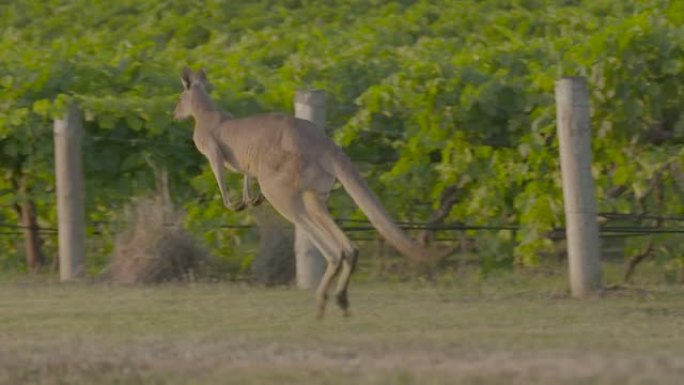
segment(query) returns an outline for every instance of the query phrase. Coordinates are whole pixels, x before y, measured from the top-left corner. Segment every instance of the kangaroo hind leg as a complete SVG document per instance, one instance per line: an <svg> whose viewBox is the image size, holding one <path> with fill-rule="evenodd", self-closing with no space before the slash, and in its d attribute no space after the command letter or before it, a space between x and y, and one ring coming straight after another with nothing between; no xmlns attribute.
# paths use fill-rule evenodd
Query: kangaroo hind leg
<svg viewBox="0 0 684 385"><path fill-rule="evenodd" d="M351 274L353 273L358 256L358 252L349 239L334 221L327 208L324 197L325 196L311 192L307 192L303 196L304 205L307 212L320 230L324 233L337 245L339 252L340 264L337 268L335 276L338 275L338 280L336 294L337 304L342 309L345 316L349 316L349 303L347 295L347 290ZM326 284L319 287L320 292L324 290L326 297L331 281L321 281Z"/></svg>
<svg viewBox="0 0 684 385"><path fill-rule="evenodd" d="M350 315L349 310L349 303L347 293L347 291L351 275L355 270L358 259L358 250L354 249L350 252L345 252L342 261L342 267L338 277L336 292L336 298L338 306L342 309L343 313L347 318Z"/></svg>
<svg viewBox="0 0 684 385"><path fill-rule="evenodd" d="M323 317L327 301L329 288L333 280L339 272L342 262L342 252L337 245L325 231L313 221L308 213L302 213L297 221L297 225L306 232L306 235L312 242L322 253L326 259L327 265L326 269L316 291L316 299L318 312L317 315L319 319Z"/></svg>

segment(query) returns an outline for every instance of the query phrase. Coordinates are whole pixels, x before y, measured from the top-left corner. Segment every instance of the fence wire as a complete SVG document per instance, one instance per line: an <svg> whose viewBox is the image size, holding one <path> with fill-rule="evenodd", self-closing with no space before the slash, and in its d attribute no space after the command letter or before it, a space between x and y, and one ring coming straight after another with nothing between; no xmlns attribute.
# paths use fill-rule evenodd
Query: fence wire
<svg viewBox="0 0 684 385"><path fill-rule="evenodd" d="M525 226L517 225L470 225L459 223L451 223L433 224L425 222L411 222L400 221L395 222L399 228L409 231L426 230L436 232L496 231L519 231L525 229ZM602 236L672 234L684 234L684 227L677 226L663 227L629 226L600 226L599 231ZM337 219L336 221L345 232L371 232L376 230L367 220L357 219ZM13 229L6 231L0 231L0 235L21 235L21 230L32 229L41 233L56 233L58 229L54 227L33 227L4 223L0 223L0 229ZM220 229L239 230L246 230L259 228L257 224L223 224L202 228L203 232ZM674 217L662 217L648 216L648 219L657 220L684 222L684 218ZM126 222L98 221L89 223L96 226L111 225L126 225ZM554 227L551 232L560 235L565 235L566 227ZM637 217L639 214L617 214L623 216ZM98 235L96 231L90 234Z"/></svg>

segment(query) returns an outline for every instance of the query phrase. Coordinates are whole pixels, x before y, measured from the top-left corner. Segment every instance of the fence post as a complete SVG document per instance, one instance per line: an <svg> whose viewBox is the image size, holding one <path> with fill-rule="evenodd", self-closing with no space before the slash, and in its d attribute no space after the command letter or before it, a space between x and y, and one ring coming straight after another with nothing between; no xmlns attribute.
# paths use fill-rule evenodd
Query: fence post
<svg viewBox="0 0 684 385"><path fill-rule="evenodd" d="M320 281L325 270L326 262L323 256L317 248L313 244L304 230L295 225L295 241L294 241L296 261L296 279L298 287L304 289L310 289L316 287ZM317 125L320 129L324 130L326 117L325 108L325 96L322 90L301 90L296 92L294 103L296 117L311 121Z"/></svg>
<svg viewBox="0 0 684 385"><path fill-rule="evenodd" d="M55 169L57 204L59 267L61 281L67 281L82 277L84 271L84 200L82 158L81 147L83 132L83 127L78 107L72 103L69 107L65 118L54 120L54 135Z"/></svg>
<svg viewBox="0 0 684 385"><path fill-rule="evenodd" d="M569 266L569 274L572 296L578 298L584 297L599 289L601 285L601 273L597 214L594 183L591 171L592 158L591 145L589 93L586 79L582 77L565 77L556 82L555 92L557 111L557 126L560 148L560 156L566 226L566 230Z"/></svg>

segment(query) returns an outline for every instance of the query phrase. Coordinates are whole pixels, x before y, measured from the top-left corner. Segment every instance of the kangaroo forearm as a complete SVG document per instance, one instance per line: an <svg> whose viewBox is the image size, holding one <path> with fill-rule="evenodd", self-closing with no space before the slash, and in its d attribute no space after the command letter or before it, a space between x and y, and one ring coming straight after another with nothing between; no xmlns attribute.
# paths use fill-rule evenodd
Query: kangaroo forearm
<svg viewBox="0 0 684 385"><path fill-rule="evenodd" d="M252 178L248 175L244 175L243 180L243 202L251 206L257 206L262 203L264 198L260 192L258 192L253 196L251 192L251 188L250 187Z"/></svg>

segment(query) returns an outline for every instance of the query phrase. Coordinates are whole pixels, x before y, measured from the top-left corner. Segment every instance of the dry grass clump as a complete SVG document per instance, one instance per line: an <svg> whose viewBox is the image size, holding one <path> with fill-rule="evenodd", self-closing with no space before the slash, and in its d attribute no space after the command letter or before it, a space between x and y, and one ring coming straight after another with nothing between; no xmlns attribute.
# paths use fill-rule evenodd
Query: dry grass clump
<svg viewBox="0 0 684 385"><path fill-rule="evenodd" d="M208 259L208 254L181 225L179 214L174 211L167 199L160 197L148 197L135 200L127 209L126 215L128 226L117 237L111 262L106 273L106 279L112 282L122 284L148 284L172 281L189 281L195 279L202 266Z"/></svg>
<svg viewBox="0 0 684 385"><path fill-rule="evenodd" d="M294 231L292 226L269 207L265 205L252 211L258 226L260 238L259 251L252 264L252 282L269 286L289 284L295 279Z"/></svg>

